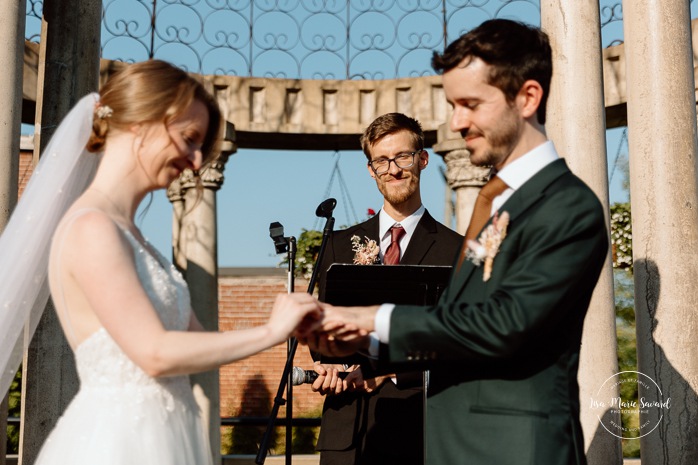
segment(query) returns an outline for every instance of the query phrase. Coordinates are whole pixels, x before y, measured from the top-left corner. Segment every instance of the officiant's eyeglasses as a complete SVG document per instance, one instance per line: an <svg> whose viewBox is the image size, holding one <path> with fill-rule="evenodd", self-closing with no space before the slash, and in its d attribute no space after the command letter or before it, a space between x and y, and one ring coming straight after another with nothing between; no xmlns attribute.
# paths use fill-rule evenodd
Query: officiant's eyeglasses
<svg viewBox="0 0 698 465"><path fill-rule="evenodd" d="M381 157L367 163L372 169L376 175L380 175L389 171L390 163L393 161L398 168L405 169L412 167L414 164L414 156L422 152L422 150L411 152L402 152L398 154L393 158Z"/></svg>

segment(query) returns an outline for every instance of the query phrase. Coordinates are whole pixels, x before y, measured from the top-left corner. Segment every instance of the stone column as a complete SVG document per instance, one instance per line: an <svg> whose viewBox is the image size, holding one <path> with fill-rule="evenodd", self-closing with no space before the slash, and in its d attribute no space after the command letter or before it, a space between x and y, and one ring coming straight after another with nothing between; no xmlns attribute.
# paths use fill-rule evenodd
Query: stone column
<svg viewBox="0 0 698 465"><path fill-rule="evenodd" d="M455 215L455 203L453 197L453 191L448 183L448 179L446 176L446 169L444 168L443 172L446 182L444 204L444 218L443 222L447 227L453 228L453 224Z"/></svg>
<svg viewBox="0 0 698 465"><path fill-rule="evenodd" d="M22 86L24 39L26 8L25 0L0 0L0 43L9 45L0 49L0 110L0 231L4 228L17 201L22 100Z"/></svg>
<svg viewBox="0 0 698 465"><path fill-rule="evenodd" d="M81 97L98 88L100 46L101 2L88 2L80 0L65 0L61 2L51 1L44 3L40 50L39 80L37 93L34 160L38 162L38 157L61 120ZM63 335L52 304L50 300L25 356L22 395L22 419L20 441L20 464L31 465L46 437L78 389L78 379L75 371L73 355Z"/></svg>
<svg viewBox="0 0 698 465"><path fill-rule="evenodd" d="M182 248L184 241L184 236L181 232L182 223L185 211L185 189L182 183L190 183L193 179L188 172L186 178L182 176L171 183L167 190L167 196L172 205L173 210L172 233L172 261L183 274L186 270L186 256Z"/></svg>
<svg viewBox="0 0 698 465"><path fill-rule="evenodd" d="M475 201L480 189L486 182L489 176L489 169L477 167L470 163L470 155L461 136L448 130L448 122L438 127L437 136L437 142L433 147L434 152L443 157L446 165L446 177L448 185L456 194L455 210L456 222L455 230L464 235L474 208Z"/></svg>
<svg viewBox="0 0 698 465"><path fill-rule="evenodd" d="M685 465L698 463L698 359L695 342L698 338L698 288L695 284L698 267L698 223L696 98L692 54L689 3L684 0L664 0L645 2L623 1L626 66L630 169L630 189L632 204L633 251L636 323L638 354L638 371L650 377L657 385L650 382L639 384L639 396L647 398L658 398L658 388L664 401L670 400L670 406L651 407L642 419L650 423L642 430L641 449L643 465ZM649 426L657 428L650 433Z"/></svg>
<svg viewBox="0 0 698 465"><path fill-rule="evenodd" d="M549 35L553 52L553 76L547 110L546 130L561 156L565 157L572 171L587 183L597 195L605 209L607 224L610 231L607 161L605 134L605 117L599 5L597 0L576 0L572 2L562 2L558 0L541 0L541 28ZM607 425L610 420L620 425L620 413L612 413L610 406L603 411L590 409L590 401L607 379L618 372L612 264L610 246L608 255L585 318L578 378L580 390L580 418L584 433L588 465L622 464L621 439L609 433L600 423L600 419ZM616 386L613 397L619 394Z"/></svg>
<svg viewBox="0 0 698 465"><path fill-rule="evenodd" d="M191 171L186 171L168 191L168 196L173 204L173 235L174 261L183 273L188 284L191 295L192 306L197 317L207 331L218 331L218 280L216 195L224 180L223 171L228 158L235 150L234 145L230 140L225 140L220 155L208 168L202 171L198 182ZM219 370L191 375L194 393L203 414L203 423L208 425L209 437L215 464L221 464Z"/></svg>
<svg viewBox="0 0 698 465"><path fill-rule="evenodd" d="M0 87L0 231L3 230L9 219L11 212L17 203L18 183L22 94L23 59L26 6L25 0L0 0L0 43L9 45L0 49ZM8 399L5 393L0 392L0 465L5 465L7 434Z"/></svg>

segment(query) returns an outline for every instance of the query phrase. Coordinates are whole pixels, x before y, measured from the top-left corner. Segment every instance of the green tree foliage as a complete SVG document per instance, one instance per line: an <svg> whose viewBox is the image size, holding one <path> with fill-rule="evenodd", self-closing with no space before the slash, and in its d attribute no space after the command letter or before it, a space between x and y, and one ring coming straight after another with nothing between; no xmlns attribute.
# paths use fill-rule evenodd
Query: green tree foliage
<svg viewBox="0 0 698 465"><path fill-rule="evenodd" d="M322 241L322 232L320 231L303 229L297 241L297 246L295 270L295 276L304 278L309 280L311 278L313 271L319 252Z"/></svg>
<svg viewBox="0 0 698 465"><path fill-rule="evenodd" d="M615 304L616 314L616 325L618 348L618 363L620 372L631 371L620 375L621 380L634 378L635 382L620 383L620 395L623 402L638 401L637 376L633 371L637 371L637 360L634 303L634 288L632 270L626 269L614 269ZM637 438L639 431L639 413L628 413L627 409L621 415L622 425L630 431L629 436ZM639 439L622 439L623 457L640 457L640 444Z"/></svg>
<svg viewBox="0 0 698 465"><path fill-rule="evenodd" d="M320 427L307 427L293 427L293 441L292 445L294 454L311 454L315 453L315 448L319 433ZM300 418L319 418L322 414L322 406L319 406L314 409L301 414Z"/></svg>
<svg viewBox="0 0 698 465"><path fill-rule="evenodd" d="M15 376L14 380L11 384L9 392L8 413L9 417L20 417L21 403L21 385L22 373L20 368ZM19 427L16 425L7 425L7 454L18 454L19 446Z"/></svg>
<svg viewBox="0 0 698 465"><path fill-rule="evenodd" d="M612 247L613 267L619 269L628 269L632 271L632 233L630 203L616 203L611 206L611 241Z"/></svg>
<svg viewBox="0 0 698 465"><path fill-rule="evenodd" d="M293 427L293 454L314 454L320 427Z"/></svg>
<svg viewBox="0 0 698 465"><path fill-rule="evenodd" d="M238 425L238 426L222 428L221 441L221 453L225 455L232 454L241 455L257 454L265 428L250 426ZM292 446L293 454L314 454L320 427L302 426L292 428ZM278 426L273 429L269 450L269 455L283 455L286 451L285 427ZM293 418L320 418L322 410L322 406L312 410L295 414Z"/></svg>
<svg viewBox="0 0 698 465"><path fill-rule="evenodd" d="M612 204L610 210L612 254L614 277L616 324L618 351L618 364L620 372L631 372L620 374L621 380L632 379L636 382L620 382L620 398L625 402L638 400L637 375L633 372L637 371L636 331L635 322L632 244L631 206L630 202ZM631 437L637 437L639 433L639 414L628 413L621 413L621 421ZM619 146L619 152L616 157L616 165L620 170L623 178L622 187L625 192L629 194L630 190L629 175L629 165L627 156L621 156ZM640 457L640 444L639 439L622 439L623 457ZM621 147L627 136L627 129L623 134L621 141Z"/></svg>

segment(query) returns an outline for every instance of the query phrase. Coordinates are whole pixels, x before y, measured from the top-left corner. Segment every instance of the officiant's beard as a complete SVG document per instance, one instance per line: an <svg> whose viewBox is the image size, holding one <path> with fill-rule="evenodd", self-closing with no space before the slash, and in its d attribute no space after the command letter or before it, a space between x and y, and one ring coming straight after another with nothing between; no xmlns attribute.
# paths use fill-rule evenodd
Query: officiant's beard
<svg viewBox="0 0 698 465"><path fill-rule="evenodd" d="M403 169L400 176L393 176L390 172L380 176L376 176L376 182L378 189L388 203L392 205L399 205L404 203L411 199L419 189L420 177L421 171L418 165L418 159L411 169ZM399 186L389 184L392 179L405 179L407 182Z"/></svg>

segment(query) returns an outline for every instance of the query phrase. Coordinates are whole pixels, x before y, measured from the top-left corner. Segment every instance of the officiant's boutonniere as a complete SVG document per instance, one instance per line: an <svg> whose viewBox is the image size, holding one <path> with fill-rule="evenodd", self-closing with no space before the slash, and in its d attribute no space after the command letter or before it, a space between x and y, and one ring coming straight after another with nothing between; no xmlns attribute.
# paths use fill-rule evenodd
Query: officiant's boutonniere
<svg viewBox="0 0 698 465"><path fill-rule="evenodd" d="M363 265L370 265L375 263L378 258L380 249L375 240L370 240L367 236L362 244L360 237L356 235L351 237L352 249L355 253L353 261L354 264Z"/></svg>
<svg viewBox="0 0 698 465"><path fill-rule="evenodd" d="M468 240L467 245L466 258L478 266L484 261L483 281L487 282L490 278L494 259L499 250L500 244L506 236L507 229L509 222L509 215L506 211L501 214L495 213L492 221L482 233L477 241L473 240Z"/></svg>

